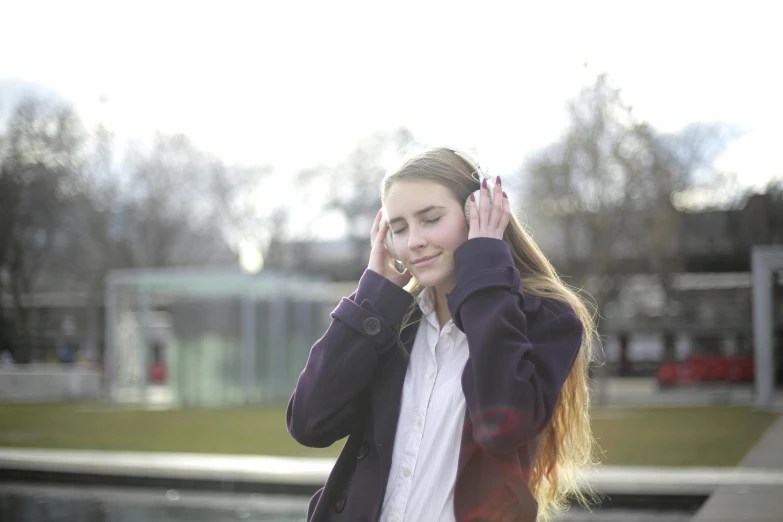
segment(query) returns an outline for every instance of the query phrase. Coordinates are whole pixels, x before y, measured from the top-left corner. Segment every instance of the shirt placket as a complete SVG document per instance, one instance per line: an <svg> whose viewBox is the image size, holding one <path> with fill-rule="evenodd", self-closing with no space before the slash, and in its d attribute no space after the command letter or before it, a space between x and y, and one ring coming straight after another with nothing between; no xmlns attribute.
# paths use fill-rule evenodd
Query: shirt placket
<svg viewBox="0 0 783 522"><path fill-rule="evenodd" d="M426 362L427 360L426 377L421 385L423 391L421 400L417 408L417 415L409 437L399 471L398 484L401 494L397 496L400 502L393 510L394 515L389 522L398 522L403 520L410 494L422 439L431 397L433 393L437 375L439 369L435 353L437 345L440 341L438 333L434 334L434 339L430 336L433 331L429 331L427 337L430 348L427 353Z"/></svg>

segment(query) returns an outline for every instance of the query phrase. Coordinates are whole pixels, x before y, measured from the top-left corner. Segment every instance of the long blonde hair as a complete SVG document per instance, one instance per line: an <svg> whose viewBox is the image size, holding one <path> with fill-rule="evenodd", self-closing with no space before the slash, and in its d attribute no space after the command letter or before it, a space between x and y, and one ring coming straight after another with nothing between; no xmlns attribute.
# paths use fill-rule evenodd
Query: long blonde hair
<svg viewBox="0 0 783 522"><path fill-rule="evenodd" d="M581 504L587 506L592 491L584 476L585 469L596 464L595 456L596 444L592 433L589 414L590 398L588 372L596 337L594 318L582 293L565 284L549 261L516 217L512 216L502 238L510 245L515 265L520 274L525 294L557 300L571 307L583 325L584 332L580 352L564 384L552 418L539 438L530 477L529 487L539 506L539 520L546 521L552 516L567 509L569 497L573 496ZM458 202L463 202L480 186L475 176L476 168L469 160L449 149L437 148L425 151L409 159L385 176L381 184L381 199L385 202L385 197L394 182L404 180L424 180L438 183L448 188ZM419 322L412 320L416 313L418 300L414 299L414 303L405 315L398 331L398 344L404 355L408 356L402 341L402 332ZM423 289L414 278L405 288L417 297Z"/></svg>

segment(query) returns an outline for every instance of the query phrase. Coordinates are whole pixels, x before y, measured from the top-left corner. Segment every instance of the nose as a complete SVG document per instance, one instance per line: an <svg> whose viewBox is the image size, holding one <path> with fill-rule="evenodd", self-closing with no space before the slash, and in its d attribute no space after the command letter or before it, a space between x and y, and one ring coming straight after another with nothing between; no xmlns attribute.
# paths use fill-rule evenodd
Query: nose
<svg viewBox="0 0 783 522"><path fill-rule="evenodd" d="M410 226L409 230L408 239L408 249L411 251L415 251L422 248L422 247L426 246L426 239L424 235L421 230L417 227Z"/></svg>

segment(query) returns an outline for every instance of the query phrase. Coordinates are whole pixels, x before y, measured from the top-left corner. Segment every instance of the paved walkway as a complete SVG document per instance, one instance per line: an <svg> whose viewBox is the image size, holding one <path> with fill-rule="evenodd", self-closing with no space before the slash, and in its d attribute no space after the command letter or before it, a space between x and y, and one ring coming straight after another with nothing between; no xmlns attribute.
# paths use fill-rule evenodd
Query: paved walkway
<svg viewBox="0 0 783 522"><path fill-rule="evenodd" d="M783 489L780 485L747 482L738 484L726 484L718 487L692 520L692 522L783 522ZM781 417L765 434L758 444L752 449L740 464L736 471L755 473L762 470L772 476L783 474L783 417Z"/></svg>
<svg viewBox="0 0 783 522"><path fill-rule="evenodd" d="M297 458L227 455L48 450L34 449L0 448L0 470L18 470L42 473L62 473L160 479L176 479L273 483L292 486L311 485L320 487L325 481L334 463L334 458ZM604 467L589 474L588 478L595 489L606 494L660 495L709 495L724 488L767 487L783 490L783 467L771 471L762 467L722 468Z"/></svg>

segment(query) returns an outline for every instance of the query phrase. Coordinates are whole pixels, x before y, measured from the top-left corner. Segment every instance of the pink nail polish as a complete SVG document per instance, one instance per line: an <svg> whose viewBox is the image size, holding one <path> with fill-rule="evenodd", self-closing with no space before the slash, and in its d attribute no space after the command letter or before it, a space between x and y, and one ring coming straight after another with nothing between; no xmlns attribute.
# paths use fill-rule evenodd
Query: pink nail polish
<svg viewBox="0 0 783 522"><path fill-rule="evenodd" d="M483 179L482 182L482 186L483 188L487 188L487 183L486 179Z"/></svg>
<svg viewBox="0 0 783 522"><path fill-rule="evenodd" d="M501 179L499 175L496 178L496 183L499 185L501 185Z"/></svg>
<svg viewBox="0 0 783 522"><path fill-rule="evenodd" d="M470 198L471 201L475 202L475 198L473 193L471 193Z"/></svg>
<svg viewBox="0 0 783 522"><path fill-rule="evenodd" d="M508 197L505 191L503 191L503 197L507 199L508 199Z"/></svg>

